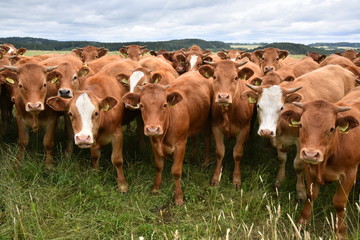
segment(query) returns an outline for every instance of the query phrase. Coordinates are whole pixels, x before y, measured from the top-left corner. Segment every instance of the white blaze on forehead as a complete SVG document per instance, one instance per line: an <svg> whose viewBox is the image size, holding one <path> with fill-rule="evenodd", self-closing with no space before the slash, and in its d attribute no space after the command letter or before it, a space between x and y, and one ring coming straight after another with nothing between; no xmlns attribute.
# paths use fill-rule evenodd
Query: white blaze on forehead
<svg viewBox="0 0 360 240"><path fill-rule="evenodd" d="M229 59L232 61L235 62L236 60L236 58Z"/></svg>
<svg viewBox="0 0 360 240"><path fill-rule="evenodd" d="M9 48L8 53L12 53L16 51L11 47L9 47L10 49Z"/></svg>
<svg viewBox="0 0 360 240"><path fill-rule="evenodd" d="M133 92L134 90L134 89L138 83L141 79L143 76L144 78L144 73L141 71L134 71L132 75L131 75L129 80L130 82L130 92Z"/></svg>
<svg viewBox="0 0 360 240"><path fill-rule="evenodd" d="M82 93L78 98L76 101L76 107L80 115L81 120L82 124L82 128L80 132L75 135L80 135L84 134L88 135L92 138L93 137L92 132L93 123L92 122L92 115L95 109L95 107L91 101L87 93Z"/></svg>
<svg viewBox="0 0 360 240"><path fill-rule="evenodd" d="M275 137L276 133L276 128L277 124L280 114L281 107L283 106L282 97L282 91L280 87L275 85L268 88L264 88L260 98L258 102L259 107L258 110L259 126L260 124L258 134L262 130L268 130L273 131Z"/></svg>
<svg viewBox="0 0 360 240"><path fill-rule="evenodd" d="M194 69L193 68L195 65L197 61L198 57L197 55L192 55L190 61L190 69Z"/></svg>

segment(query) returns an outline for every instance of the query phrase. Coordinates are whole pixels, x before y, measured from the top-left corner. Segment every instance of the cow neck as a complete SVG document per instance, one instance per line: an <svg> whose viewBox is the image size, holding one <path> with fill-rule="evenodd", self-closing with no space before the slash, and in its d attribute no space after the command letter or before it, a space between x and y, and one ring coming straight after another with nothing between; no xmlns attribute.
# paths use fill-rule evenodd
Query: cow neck
<svg viewBox="0 0 360 240"><path fill-rule="evenodd" d="M164 151L163 147L165 139L169 129L171 120L171 113L170 109L167 109L166 114L167 112L167 116L164 125L163 134L159 136L153 136L151 137L152 141L156 143L157 145L157 149L158 153L161 157L165 157Z"/></svg>
<svg viewBox="0 0 360 240"><path fill-rule="evenodd" d="M39 113L30 113L32 117L32 125L31 127L33 132L38 132L39 128Z"/></svg>
<svg viewBox="0 0 360 240"><path fill-rule="evenodd" d="M231 122L230 120L233 116L233 114L236 114L236 109L234 109L234 106L240 106L240 103L236 100L240 99L239 93L239 84L241 83L238 83L236 88L235 93L232 99L233 99L233 103L227 106L222 106L221 109L221 113L223 117L222 128L223 126L224 131L224 135L225 135L229 138L231 135L230 126L231 128Z"/></svg>

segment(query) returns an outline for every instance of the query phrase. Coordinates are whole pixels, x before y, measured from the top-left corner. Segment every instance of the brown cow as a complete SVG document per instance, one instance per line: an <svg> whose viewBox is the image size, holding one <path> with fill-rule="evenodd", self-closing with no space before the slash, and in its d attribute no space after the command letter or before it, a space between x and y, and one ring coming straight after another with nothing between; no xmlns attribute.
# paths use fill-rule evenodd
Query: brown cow
<svg viewBox="0 0 360 240"><path fill-rule="evenodd" d="M335 229L339 239L344 239L346 235L345 213L348 197L351 190L356 181L357 170L360 163L360 153L354 143L360 142L360 128L355 128L359 125L360 111L360 88L358 87L351 92L346 96L335 104L322 100L314 101L301 104L297 102L296 106L301 108L301 112L288 110L280 115L288 123L295 122L299 127L300 151L300 158L303 162L307 184L307 200L298 221L301 224L309 224L312 213L312 207L319 194L319 184L322 185L333 182L337 182L338 184L336 192L333 197L333 205L337 214Z"/></svg>
<svg viewBox="0 0 360 240"><path fill-rule="evenodd" d="M0 78L8 84L13 86L13 91L16 110L17 111L16 118L18 127L19 141L19 152L17 156L17 161L20 163L24 155L26 146L28 145L29 139L29 135L27 127L31 127L35 131L39 130L40 127L45 127L45 133L43 142L46 152L45 165L53 165L53 153L54 137L57 121L57 113L45 105L45 100L51 96L56 95L56 90L53 84L49 83L53 77L53 71L56 67L52 66L47 67L36 63L30 63L19 66L5 66L5 71L0 72Z"/></svg>
<svg viewBox="0 0 360 240"><path fill-rule="evenodd" d="M288 57L289 53L289 52L284 50L280 50L276 48L266 48L266 49L254 51L254 55L260 60L260 67L263 72L264 75L270 71L275 71L288 64L296 62L298 60Z"/></svg>
<svg viewBox="0 0 360 240"><path fill-rule="evenodd" d="M260 85L259 83L261 83L261 85L278 85L279 84L283 81L292 81L296 78L299 77L304 74L312 71L319 68L320 66L319 64L315 62L312 58L308 57L305 57L294 63L285 66L274 72L270 72L263 77L257 78L251 81L251 84L256 85Z"/></svg>
<svg viewBox="0 0 360 240"><path fill-rule="evenodd" d="M93 46L85 46L87 47L73 49L72 52L76 54L84 63L87 63L99 58L107 54L108 50L108 49L102 47L100 48Z"/></svg>
<svg viewBox="0 0 360 240"><path fill-rule="evenodd" d="M328 65L303 75L291 82L283 82L279 85L252 86L248 85L252 90L249 90L243 94L248 96L250 102L257 103L257 109L259 124L258 134L263 137L270 137L274 146L277 148L279 164L279 171L275 183L275 188L280 186L285 177L285 164L287 160L287 152L290 146L296 144L298 147L298 129L290 126L285 122L279 118L282 111L296 108L291 104L287 104L296 101L309 101L323 99L335 102L342 98L348 92L355 87L355 75L349 71L337 65ZM303 166L299 158L300 150L297 148L297 154L294 160L294 166L297 176L297 185L296 183L297 197L300 200L305 200L306 196L303 172Z"/></svg>
<svg viewBox="0 0 360 240"><path fill-rule="evenodd" d="M170 89L160 84L148 84L143 87L139 93L127 93L122 99L124 103L135 106L139 104L143 120L145 125L144 130L145 135L150 137L156 170L156 175L152 192L157 193L161 185L162 179L162 172L164 165L164 159L166 155L174 154L174 162L172 168L172 174L175 180L175 203L178 205L184 204L183 195L180 182L182 173L182 169L187 139L190 136L198 134L204 127L209 119L210 109L212 94L212 84L210 80L202 77L198 72L193 72L182 75L170 84Z"/></svg>
<svg viewBox="0 0 360 240"><path fill-rule="evenodd" d="M186 57L186 62L185 60L186 66L186 70L187 72L192 71L197 71L199 68L203 63L204 58L211 54L211 52L207 50L206 51L202 51L202 50L199 46L195 45L191 46L188 51L181 50Z"/></svg>
<svg viewBox="0 0 360 240"><path fill-rule="evenodd" d="M123 132L121 126L125 118L124 113L124 105L118 103L118 99L122 97L128 90L121 84L120 84L114 76L108 75L100 72L95 75L86 79L81 88L81 91L77 91L71 99L65 99L57 96L48 99L47 104L56 111L67 111L70 117L75 135L75 144L81 148L90 148L92 163L94 169L99 169L99 161L101 153L100 148L110 142L112 145L112 151L111 160L117 171L117 176L118 188L120 192L127 192L128 188L123 172L123 158L122 154L123 140Z"/></svg>
<svg viewBox="0 0 360 240"><path fill-rule="evenodd" d="M224 137L236 137L236 143L233 152L234 163L235 163L233 174L233 183L237 189L241 184L241 180L240 161L243 155L244 146L249 134L250 128L250 122L253 112L253 107L245 98L241 98L241 94L246 90L245 81L241 80L251 77L249 74L244 75L242 70L237 69L246 62L237 63L230 60L222 60L220 62L202 66L199 71L204 77L211 78L213 81L214 96L212 100L212 131L214 135L216 143L216 167L212 176L211 185L213 186L219 184L222 168L222 162L225 152Z"/></svg>
<svg viewBox="0 0 360 240"><path fill-rule="evenodd" d="M320 55L319 53L315 52L309 52L305 54L307 55L306 56L310 57L316 62L320 64L320 62L324 60L327 56L325 55Z"/></svg>
<svg viewBox="0 0 360 240"><path fill-rule="evenodd" d="M107 55L105 56L100 58L92 61L86 64L96 73L100 71L100 69L101 69L106 65L113 62L121 61L125 58L123 56L119 55Z"/></svg>
<svg viewBox="0 0 360 240"><path fill-rule="evenodd" d="M320 67L322 67L331 64L335 64L339 65L344 68L350 71L360 78L360 68L347 58L334 54L333 54L329 56L324 60L320 63Z"/></svg>
<svg viewBox="0 0 360 240"><path fill-rule="evenodd" d="M146 47L146 46L133 45L130 45L126 46L122 47L124 48L119 49L120 53L124 55L125 57L135 61L139 61L140 60L142 56L148 52L148 50Z"/></svg>
<svg viewBox="0 0 360 240"><path fill-rule="evenodd" d="M173 67L178 73L180 75L186 72L186 55L182 52L187 50L184 49L182 50L180 50L174 51L170 53L163 53L164 58L171 62Z"/></svg>
<svg viewBox="0 0 360 240"><path fill-rule="evenodd" d="M358 54L355 50L351 49L348 49L346 50L342 53L338 52L334 53L340 56L342 56L349 59L351 61L352 61L357 58L357 54Z"/></svg>
<svg viewBox="0 0 360 240"><path fill-rule="evenodd" d="M232 49L228 50L222 49L222 51L221 52L217 52L217 55L223 60L227 60L238 61L242 59L243 58L242 54L245 52L237 49Z"/></svg>
<svg viewBox="0 0 360 240"><path fill-rule="evenodd" d="M4 44L0 46L0 50L1 50L5 53L3 54L12 55L23 55L27 50L26 48L22 48L18 49L16 48L11 44Z"/></svg>

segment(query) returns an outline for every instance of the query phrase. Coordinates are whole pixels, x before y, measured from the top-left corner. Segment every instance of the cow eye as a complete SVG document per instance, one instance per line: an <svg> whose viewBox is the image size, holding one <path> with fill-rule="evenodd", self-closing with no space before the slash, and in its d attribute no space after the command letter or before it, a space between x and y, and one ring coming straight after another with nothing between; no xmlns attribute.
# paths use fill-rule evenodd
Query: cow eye
<svg viewBox="0 0 360 240"><path fill-rule="evenodd" d="M94 115L97 117L99 114L99 112L95 112Z"/></svg>
<svg viewBox="0 0 360 240"><path fill-rule="evenodd" d="M142 84L143 86L147 84L149 82L143 82Z"/></svg>
<svg viewBox="0 0 360 240"><path fill-rule="evenodd" d="M43 87L46 88L47 84L45 83L44 82Z"/></svg>
<svg viewBox="0 0 360 240"><path fill-rule="evenodd" d="M96 59L100 57L96 56L95 56Z"/></svg>
<svg viewBox="0 0 360 240"><path fill-rule="evenodd" d="M19 88L23 88L23 85L21 84L19 84Z"/></svg>
<svg viewBox="0 0 360 240"><path fill-rule="evenodd" d="M216 76L213 76L213 79L216 80Z"/></svg>
<svg viewBox="0 0 360 240"><path fill-rule="evenodd" d="M237 75L234 79L237 81L239 78Z"/></svg>
<svg viewBox="0 0 360 240"><path fill-rule="evenodd" d="M68 115L71 119L73 116L71 112L69 112Z"/></svg>
<svg viewBox="0 0 360 240"><path fill-rule="evenodd" d="M280 109L281 112L283 109L283 105Z"/></svg>
<svg viewBox="0 0 360 240"><path fill-rule="evenodd" d="M75 75L73 78L73 80L77 80L77 76Z"/></svg>
<svg viewBox="0 0 360 240"><path fill-rule="evenodd" d="M163 108L166 108L167 107L167 103L164 103L163 106Z"/></svg>
<svg viewBox="0 0 360 240"><path fill-rule="evenodd" d="M277 61L280 59L277 57L276 60Z"/></svg>
<svg viewBox="0 0 360 240"><path fill-rule="evenodd" d="M329 131L331 133L333 133L335 130L334 126L333 128L332 126Z"/></svg>
<svg viewBox="0 0 360 240"><path fill-rule="evenodd" d="M144 108L144 106L141 102L139 105L139 108Z"/></svg>
<svg viewBox="0 0 360 240"><path fill-rule="evenodd" d="M300 122L299 127L300 128L302 128L302 124Z"/></svg>

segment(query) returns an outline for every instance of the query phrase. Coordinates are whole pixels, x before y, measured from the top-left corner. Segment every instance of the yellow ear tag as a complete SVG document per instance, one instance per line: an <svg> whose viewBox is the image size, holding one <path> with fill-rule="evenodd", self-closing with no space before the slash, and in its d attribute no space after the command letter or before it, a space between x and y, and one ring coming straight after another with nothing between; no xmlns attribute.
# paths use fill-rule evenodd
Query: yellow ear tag
<svg viewBox="0 0 360 240"><path fill-rule="evenodd" d="M110 105L108 104L107 104L101 109L104 111L108 111L110 109Z"/></svg>
<svg viewBox="0 0 360 240"><path fill-rule="evenodd" d="M207 72L205 72L205 76L206 78L210 78L211 77L209 73Z"/></svg>
<svg viewBox="0 0 360 240"><path fill-rule="evenodd" d="M122 79L121 81L125 86L129 86L128 79Z"/></svg>
<svg viewBox="0 0 360 240"><path fill-rule="evenodd" d="M6 80L8 83L13 84L16 82L11 78L7 77Z"/></svg>
<svg viewBox="0 0 360 240"><path fill-rule="evenodd" d="M255 98L251 97L248 98L249 103L253 104L257 102L257 100Z"/></svg>
<svg viewBox="0 0 360 240"><path fill-rule="evenodd" d="M291 127L299 127L297 126L301 123L299 121L291 120L291 124L288 125Z"/></svg>
<svg viewBox="0 0 360 240"><path fill-rule="evenodd" d="M246 76L248 75L244 74L241 78L242 80L246 80Z"/></svg>
<svg viewBox="0 0 360 240"><path fill-rule="evenodd" d="M255 86L260 86L261 84L261 82L259 81L255 81Z"/></svg>
<svg viewBox="0 0 360 240"><path fill-rule="evenodd" d="M51 83L55 84L58 80L57 76L56 78L55 76L51 81Z"/></svg>
<svg viewBox="0 0 360 240"><path fill-rule="evenodd" d="M159 81L159 79L157 77L154 81L154 83L158 83Z"/></svg>
<svg viewBox="0 0 360 240"><path fill-rule="evenodd" d="M349 130L347 130L349 126L349 124L348 122L346 126L339 126L337 127L341 133L348 133Z"/></svg>

